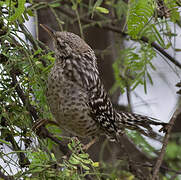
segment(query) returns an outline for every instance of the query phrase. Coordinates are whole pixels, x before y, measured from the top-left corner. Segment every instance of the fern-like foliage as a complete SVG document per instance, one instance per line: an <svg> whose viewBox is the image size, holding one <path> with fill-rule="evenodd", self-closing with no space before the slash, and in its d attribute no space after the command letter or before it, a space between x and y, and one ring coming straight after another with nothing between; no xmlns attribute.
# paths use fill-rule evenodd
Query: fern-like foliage
<svg viewBox="0 0 181 180"><path fill-rule="evenodd" d="M179 11L178 4L176 0L165 0L166 7L168 7L170 15L170 20L173 22L179 21L180 19Z"/></svg>
<svg viewBox="0 0 181 180"><path fill-rule="evenodd" d="M127 31L131 38L135 39L139 39L143 36L147 37L148 38L150 42L156 41L161 46L165 48L167 47L164 42L163 38L160 34L160 28L158 24L162 23L166 23L167 25L167 22L163 20L159 20L158 15L158 10L162 12L163 14L164 15L160 18L163 19L167 18L169 21L174 22L178 21L180 17L179 15L179 11L178 6L175 0L167 0L163 1L163 3L162 7L160 7L159 6L155 0L131 0L128 5L127 22ZM165 9L166 12L164 12Z"/></svg>
<svg viewBox="0 0 181 180"><path fill-rule="evenodd" d="M147 26L149 26L150 21L154 13L154 9L153 4L151 0L138 0L140 1L135 0L131 0L129 3L129 7L127 19L128 34L133 38L136 39L145 34L148 29Z"/></svg>
<svg viewBox="0 0 181 180"><path fill-rule="evenodd" d="M128 86L132 87L131 89L133 90L140 84L144 85L144 89L146 93L147 92L146 83L147 79L152 83L150 84L154 83L152 81L151 75L149 72L149 68L147 67L151 67L153 70L157 70L154 66L151 61L156 55L155 51L153 49L150 45L141 44L141 48L137 48L136 46L132 48L128 48L124 50L120 51L120 54L118 58L113 65L113 67L115 74L115 84L112 89L112 91L113 91L119 87L123 93L126 86Z"/></svg>
<svg viewBox="0 0 181 180"><path fill-rule="evenodd" d="M161 6L158 1L152 0L130 0L128 5L127 20L127 32L129 36L133 39L138 41L144 37L145 37L149 40L148 45L142 44L139 50L136 46L133 48L129 48L120 52L120 56L113 66L115 74L116 83L112 90L114 90L119 86L124 93L124 88L129 85L133 89L140 84L144 85L145 92L147 91L146 85L146 81L148 78L152 84L152 79L147 67L149 66L155 70L155 68L151 62L151 61L156 55L153 49L150 45L153 42L155 42L161 46L161 47L166 49L170 47L172 43L171 38L172 38L170 24L167 22L176 22L179 18L178 6L175 0L163 0ZM161 12L162 16L158 13Z"/></svg>

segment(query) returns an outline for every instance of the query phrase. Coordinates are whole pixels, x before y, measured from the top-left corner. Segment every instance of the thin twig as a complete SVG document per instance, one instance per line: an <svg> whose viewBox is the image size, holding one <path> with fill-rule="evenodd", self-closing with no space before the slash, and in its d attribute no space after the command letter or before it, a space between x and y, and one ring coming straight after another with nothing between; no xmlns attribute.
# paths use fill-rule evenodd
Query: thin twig
<svg viewBox="0 0 181 180"><path fill-rule="evenodd" d="M63 27L61 26L65 23L62 21L61 21L53 7L49 6L50 9L52 13L55 17L58 24L60 30L63 31Z"/></svg>
<svg viewBox="0 0 181 180"><path fill-rule="evenodd" d="M158 51L164 56L168 59L174 64L181 69L181 63L174 58L164 50L164 49L154 42L152 42L151 45L153 47ZM149 42L148 38L144 37L143 37L140 39L144 42L148 43Z"/></svg>
<svg viewBox="0 0 181 180"><path fill-rule="evenodd" d="M170 136L171 130L177 117L177 116L181 111L181 109L178 107L174 113L168 125L167 131L164 137L163 143L160 154L159 155L155 165L153 169L153 173L152 180L156 180L158 176L159 170L163 160L165 153L168 142Z"/></svg>
<svg viewBox="0 0 181 180"><path fill-rule="evenodd" d="M130 92L130 87L128 83L126 83L126 93L128 105L129 112L132 112L132 108L131 97L131 92L130 94L131 90Z"/></svg>
<svg viewBox="0 0 181 180"><path fill-rule="evenodd" d="M12 79L12 86L16 88L15 89L18 95L26 108L30 113L31 115L34 119L34 120L38 120L39 116L38 118L38 113L35 108L35 107L30 104L29 99L24 93L19 84L16 77L16 72L15 74L14 70L13 68L10 72L10 75Z"/></svg>
<svg viewBox="0 0 181 180"><path fill-rule="evenodd" d="M19 146L12 134L12 132L10 130L6 129L5 138L5 140L11 143L12 147L11 149L15 151L19 159L19 163L20 167L24 167L30 164L30 162L28 158L26 157L25 153L21 152L22 150ZM1 126L3 127L7 127L8 125L7 121L5 117L2 117L1 122ZM3 129L2 132L3 134Z"/></svg>
<svg viewBox="0 0 181 180"><path fill-rule="evenodd" d="M170 177L170 180L175 180L176 177L180 174L181 174L181 170L177 172L176 171L174 175Z"/></svg>
<svg viewBox="0 0 181 180"><path fill-rule="evenodd" d="M179 171L177 171L175 170L162 165L161 164L160 169L167 172L172 172L178 175L181 174L181 170ZM156 165L154 164L155 165L145 162L147 163L141 163L133 161L131 162L137 166L146 167L150 167L152 168Z"/></svg>
<svg viewBox="0 0 181 180"><path fill-rule="evenodd" d="M52 135L52 134L48 132L47 135L47 137L53 141L58 144L59 148L64 155L69 156L71 155L71 151L69 150L67 146L63 145L61 141L57 138Z"/></svg>
<svg viewBox="0 0 181 180"><path fill-rule="evenodd" d="M0 170L0 179L7 180L14 180L14 177L12 176L8 176L4 175Z"/></svg>

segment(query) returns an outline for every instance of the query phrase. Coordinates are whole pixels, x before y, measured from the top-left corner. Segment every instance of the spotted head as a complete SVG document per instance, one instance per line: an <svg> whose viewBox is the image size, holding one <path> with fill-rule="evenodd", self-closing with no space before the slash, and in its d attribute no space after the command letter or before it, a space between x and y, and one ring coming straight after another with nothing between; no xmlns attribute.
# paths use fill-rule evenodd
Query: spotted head
<svg viewBox="0 0 181 180"><path fill-rule="evenodd" d="M52 38L54 42L54 47L56 55L63 56L61 55L65 55L68 56L73 54L77 55L89 52L90 51L92 51L89 45L82 39L77 35L73 33L64 31L60 32L61 31L55 31L47 26L41 24L41 27L47 31Z"/></svg>

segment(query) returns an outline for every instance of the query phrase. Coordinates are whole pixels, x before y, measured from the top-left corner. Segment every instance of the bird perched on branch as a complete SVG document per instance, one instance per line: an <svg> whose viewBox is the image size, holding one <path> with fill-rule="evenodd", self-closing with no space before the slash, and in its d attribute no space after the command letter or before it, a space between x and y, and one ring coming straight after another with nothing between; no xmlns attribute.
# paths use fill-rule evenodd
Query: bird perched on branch
<svg viewBox="0 0 181 180"><path fill-rule="evenodd" d="M79 137L95 137L104 134L111 138L111 139L118 140L120 136L124 133L124 129L136 130L142 134L149 137L155 138L157 134L152 129L151 125L165 125L165 123L159 122L152 118L127 112L117 112L114 108L108 96L100 79L96 61L95 53L86 42L77 35L70 32L57 32L44 25L40 25L53 37L56 58L55 63L49 75L47 85L47 100L51 111L57 123L62 128Z"/></svg>

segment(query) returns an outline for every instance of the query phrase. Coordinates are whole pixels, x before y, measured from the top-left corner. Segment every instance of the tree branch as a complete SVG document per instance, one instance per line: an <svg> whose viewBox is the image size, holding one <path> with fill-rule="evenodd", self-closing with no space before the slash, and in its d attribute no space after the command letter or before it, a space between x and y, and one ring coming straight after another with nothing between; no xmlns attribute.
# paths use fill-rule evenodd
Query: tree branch
<svg viewBox="0 0 181 180"><path fill-rule="evenodd" d="M172 128L177 117L177 115L181 113L181 110L179 106L174 113L168 125L167 131L164 137L163 143L160 154L159 155L155 165L153 169L153 173L152 180L156 180L158 175L159 170L163 160L165 153L168 142Z"/></svg>
<svg viewBox="0 0 181 180"><path fill-rule="evenodd" d="M38 120L39 116L38 118L38 113L34 107L35 106L32 106L29 102L29 98L25 95L18 82L16 77L16 73L13 67L10 72L10 75L12 79L12 86L16 88L15 89L18 95L23 103L23 104L30 113L31 115L34 119L34 120Z"/></svg>

